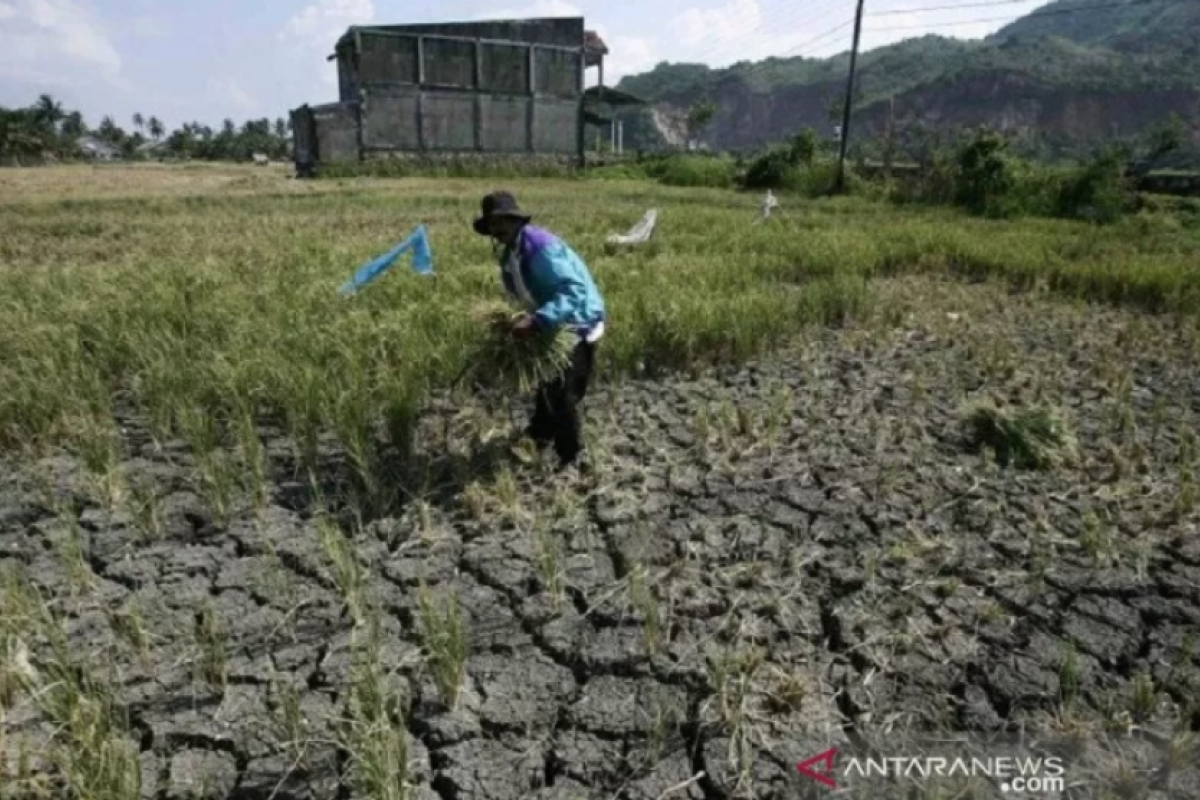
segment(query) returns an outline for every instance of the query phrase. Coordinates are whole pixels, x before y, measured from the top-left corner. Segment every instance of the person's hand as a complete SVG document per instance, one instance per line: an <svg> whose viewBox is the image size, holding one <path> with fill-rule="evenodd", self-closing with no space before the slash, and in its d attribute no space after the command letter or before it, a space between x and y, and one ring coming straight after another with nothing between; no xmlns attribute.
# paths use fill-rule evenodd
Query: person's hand
<svg viewBox="0 0 1200 800"><path fill-rule="evenodd" d="M534 318L528 314L524 314L514 321L512 328L512 333L513 337L519 340L529 339L535 333Z"/></svg>

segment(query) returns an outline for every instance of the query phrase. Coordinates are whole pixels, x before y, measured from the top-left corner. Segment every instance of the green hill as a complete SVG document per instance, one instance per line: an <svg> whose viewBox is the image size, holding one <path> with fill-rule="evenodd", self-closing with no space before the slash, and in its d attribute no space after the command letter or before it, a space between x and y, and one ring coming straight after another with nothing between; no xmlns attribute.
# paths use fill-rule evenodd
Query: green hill
<svg viewBox="0 0 1200 800"><path fill-rule="evenodd" d="M879 101L900 97L919 115L923 108L936 106L939 126L978 121L978 110L960 115L945 99L962 85L1002 85L994 103L1000 128L1013 119L1022 100L1032 98L1046 107L1021 118L1053 139L1068 140L1077 135L1065 129L1080 125L1055 125L1051 105L1086 100L1090 109L1077 108L1096 123L1105 122L1096 105L1113 106L1115 125L1123 131L1139 124L1138 115L1155 117L1144 121L1148 126L1172 111L1187 119L1200 117L1200 0L1059 0L1037 9L982 40L962 40L931 34L860 53L857 108L865 110ZM796 124L825 124L813 110L816 95L836 103L848 70L848 52L828 58L776 58L714 70L702 64L660 64L647 73L625 77L617 86L676 113L703 99L712 99L721 107L737 107L736 115L718 113L703 138L713 147L742 148L790 136ZM634 131L631 146L654 148L666 140L646 111L626 129ZM754 130L738 126L736 117L745 118L757 108ZM790 104L805 107L791 114L781 107Z"/></svg>
<svg viewBox="0 0 1200 800"><path fill-rule="evenodd" d="M1057 37L1088 46L1099 46L1126 52L1149 52L1164 39L1183 46L1190 43L1194 54L1200 30L1200 3L1195 0L1128 0L1124 2L1093 0L1057 0L1006 26L990 37L987 41L1001 41L1015 37Z"/></svg>

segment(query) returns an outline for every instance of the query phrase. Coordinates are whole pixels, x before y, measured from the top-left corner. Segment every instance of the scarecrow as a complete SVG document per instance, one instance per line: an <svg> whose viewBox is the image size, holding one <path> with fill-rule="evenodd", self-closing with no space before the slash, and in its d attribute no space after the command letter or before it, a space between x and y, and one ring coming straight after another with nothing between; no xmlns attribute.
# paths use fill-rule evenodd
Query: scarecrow
<svg viewBox="0 0 1200 800"><path fill-rule="evenodd" d="M472 223L476 233L491 237L506 292L525 309L512 323L511 335L521 341L537 336L557 336L567 329L574 337L574 344L564 369L537 384L534 414L524 433L541 449L553 443L562 470L575 465L583 449L580 404L586 393L593 368L598 341L604 332L605 307L599 291L585 262L569 245L548 230L529 224L531 217L521 209L511 192L497 191L482 198L480 216Z"/></svg>

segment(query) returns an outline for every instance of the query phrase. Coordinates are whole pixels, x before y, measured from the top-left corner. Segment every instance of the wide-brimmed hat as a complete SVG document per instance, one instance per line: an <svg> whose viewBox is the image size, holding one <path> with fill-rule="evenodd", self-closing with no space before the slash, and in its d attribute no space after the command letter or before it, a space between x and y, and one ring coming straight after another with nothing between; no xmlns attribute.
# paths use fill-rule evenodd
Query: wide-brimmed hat
<svg viewBox="0 0 1200 800"><path fill-rule="evenodd" d="M481 205L481 216L474 221L473 228L478 234L486 235L490 233L488 224L491 219L499 217L508 217L518 219L526 223L532 218L522 210L513 195L509 191L500 190L489 194L482 198Z"/></svg>

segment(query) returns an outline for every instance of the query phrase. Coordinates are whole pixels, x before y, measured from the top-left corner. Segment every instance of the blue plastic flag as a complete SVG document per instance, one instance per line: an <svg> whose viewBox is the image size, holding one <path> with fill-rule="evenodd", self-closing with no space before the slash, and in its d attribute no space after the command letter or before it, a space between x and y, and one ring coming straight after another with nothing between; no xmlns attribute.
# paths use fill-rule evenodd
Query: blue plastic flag
<svg viewBox="0 0 1200 800"><path fill-rule="evenodd" d="M339 289L340 295L352 295L360 289L376 279L395 264L401 255L410 250L412 251L412 269L419 274L431 274L433 270L432 253L425 226L421 224L411 234L389 251L362 265L352 278Z"/></svg>

